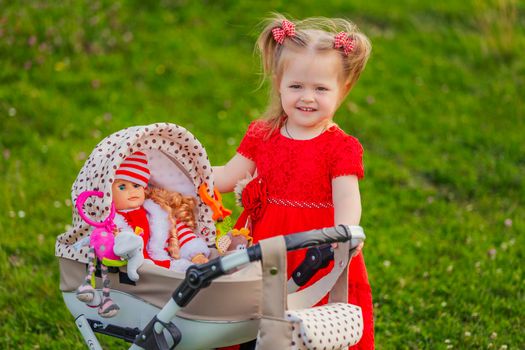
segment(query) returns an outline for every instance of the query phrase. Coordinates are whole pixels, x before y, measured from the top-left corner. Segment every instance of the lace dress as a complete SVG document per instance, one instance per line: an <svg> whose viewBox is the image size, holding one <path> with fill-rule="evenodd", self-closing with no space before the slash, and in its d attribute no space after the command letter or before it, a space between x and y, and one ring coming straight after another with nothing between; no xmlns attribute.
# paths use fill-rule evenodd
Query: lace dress
<svg viewBox="0 0 525 350"><path fill-rule="evenodd" d="M243 192L243 204L245 209L236 226L243 226L249 214L251 221L251 225L254 242L274 236L333 226L334 222L334 211L332 203L332 179L339 176L352 175L362 178L364 174L362 160L363 149L358 140L346 134L336 126L332 126L315 138L307 140L296 140L285 137L278 130L265 140L265 122L257 121L251 124L237 151L240 154L254 161L256 165L258 176L248 184ZM364 320L364 332L361 342L352 349L374 349L373 331L372 300L371 291L362 254L359 254L352 259L349 269L349 302L361 306ZM288 275L303 261L305 250L288 253ZM308 284L312 284L331 270L332 264L317 273ZM320 303L326 303L327 297Z"/></svg>

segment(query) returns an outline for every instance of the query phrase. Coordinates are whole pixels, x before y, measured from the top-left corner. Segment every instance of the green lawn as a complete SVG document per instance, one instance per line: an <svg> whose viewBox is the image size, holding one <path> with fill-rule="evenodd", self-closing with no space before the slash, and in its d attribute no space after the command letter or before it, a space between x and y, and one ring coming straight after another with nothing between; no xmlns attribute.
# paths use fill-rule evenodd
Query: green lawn
<svg viewBox="0 0 525 350"><path fill-rule="evenodd" d="M168 121L182 125L194 133L205 146L214 165L231 158L247 126L266 107L266 88L258 89L260 68L253 50L260 20L274 10L301 18L309 16L347 17L355 21L373 42L373 53L363 76L335 118L343 129L359 138L365 148L366 177L361 183L363 207L362 223L368 236L364 253L374 294L377 349L523 349L525 345L525 279L523 266L525 222L525 113L523 104L525 87L525 5L517 0L419 1L272 1L260 2L210 1L0 1L0 211L0 334L0 349L86 349L58 290L58 264L53 252L55 239L71 222L70 188L88 154L103 137L126 126ZM126 348L124 343L101 337L107 348ZM231 194L225 197L230 207L234 206Z"/></svg>

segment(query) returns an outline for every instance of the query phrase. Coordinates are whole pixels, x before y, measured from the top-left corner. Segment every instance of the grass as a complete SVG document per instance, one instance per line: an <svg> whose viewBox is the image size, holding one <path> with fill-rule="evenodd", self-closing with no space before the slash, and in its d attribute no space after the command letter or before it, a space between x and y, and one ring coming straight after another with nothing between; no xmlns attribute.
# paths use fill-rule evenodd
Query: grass
<svg viewBox="0 0 525 350"><path fill-rule="evenodd" d="M363 76L335 118L342 128L359 138L365 147L366 177L361 184L363 211L362 223L368 235L365 254L375 302L376 342L378 349L520 349L525 345L524 279L525 185L524 106L525 60L525 6L513 0L488 0L425 2L406 0L394 2L372 1L346 2L328 0L316 5L309 1L279 2L179 1L9 2L0 0L0 197L0 275L0 349L84 349L84 345L58 290L59 277L53 242L71 221L70 187L87 156L101 138L124 127L161 121L177 122L192 131L206 147L213 164L223 163L232 156L250 120L256 118L266 105L265 89L257 90L259 79L257 58L252 54L259 21L272 10L299 16L343 16L354 20L373 41L373 54ZM102 337L102 343L109 348L125 348L123 343ZM232 197L227 195L227 203L233 207Z"/></svg>

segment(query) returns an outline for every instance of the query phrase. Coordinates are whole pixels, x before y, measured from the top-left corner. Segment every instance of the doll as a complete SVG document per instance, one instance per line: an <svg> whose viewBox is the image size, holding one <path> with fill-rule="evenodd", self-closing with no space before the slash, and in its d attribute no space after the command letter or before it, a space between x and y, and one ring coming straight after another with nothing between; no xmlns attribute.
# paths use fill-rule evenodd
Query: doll
<svg viewBox="0 0 525 350"><path fill-rule="evenodd" d="M177 271L185 271L187 267L193 264L207 263L210 251L203 239L197 236L193 231L196 225L195 221L194 210L196 203L195 199L190 196L184 196L179 193L162 189L155 188L146 190L146 197L161 208L166 219L163 221L158 221L153 224L154 229L152 230L148 248L150 255L157 257L166 257L166 252L170 258L170 269Z"/></svg>
<svg viewBox="0 0 525 350"><path fill-rule="evenodd" d="M124 160L116 172L112 189L113 199L116 207L115 224L120 231L141 230L145 249L143 251L145 259L163 267L182 272L193 263L206 263L210 252L204 240L193 233L195 222L193 215L193 209L196 203L189 197L182 197L179 193L156 189L146 189L150 176L147 157L143 152L135 152Z"/></svg>
<svg viewBox="0 0 525 350"><path fill-rule="evenodd" d="M132 233L128 232L118 233L113 220L115 216L115 206L112 202L110 213L104 221L99 223L92 220L84 213L83 206L87 198L91 196L103 197L103 193L98 191L85 191L80 194L76 202L76 207L80 216L87 223L95 228L89 238L88 267L88 274L83 283L77 290L76 295L79 300L86 303L99 306L98 314L106 318L115 316L121 308L110 298L108 272L108 266L123 266L127 262L122 260L127 258L128 270L128 277L134 281L138 280L138 275L136 269L142 264L143 258L142 252L143 248L143 243L141 238ZM95 269L96 258L101 262L101 272L103 283L103 297L101 303L99 297L92 285L92 280ZM114 234L118 234L116 238Z"/></svg>

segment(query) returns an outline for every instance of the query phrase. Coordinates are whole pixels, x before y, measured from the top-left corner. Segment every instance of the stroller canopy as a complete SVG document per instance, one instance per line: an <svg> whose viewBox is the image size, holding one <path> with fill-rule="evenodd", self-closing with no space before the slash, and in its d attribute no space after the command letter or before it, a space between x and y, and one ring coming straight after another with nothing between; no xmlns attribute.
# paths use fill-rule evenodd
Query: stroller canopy
<svg viewBox="0 0 525 350"><path fill-rule="evenodd" d="M147 154L151 175L149 185L179 192L188 195L192 195L197 199L196 216L197 226L195 231L203 237L209 246L214 243L216 233L211 210L197 194L200 185L207 184L209 195L213 197L213 185L212 170L206 152L199 141L186 129L178 125L167 123L158 123L150 125L126 128L111 135L102 140L91 153L77 177L72 187L71 196L74 204L79 194L87 190L96 190L105 193L103 198L92 196L86 202L84 209L91 218L96 221L102 221L109 215L112 199L111 188L116 170L126 157L139 150ZM89 247L84 247L77 250L72 246L77 242L90 234L92 228L81 219L74 205L72 227L66 232L57 237L55 252L56 256L86 263Z"/></svg>

